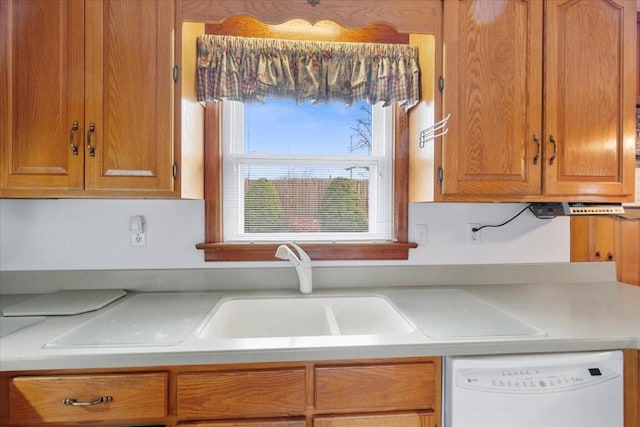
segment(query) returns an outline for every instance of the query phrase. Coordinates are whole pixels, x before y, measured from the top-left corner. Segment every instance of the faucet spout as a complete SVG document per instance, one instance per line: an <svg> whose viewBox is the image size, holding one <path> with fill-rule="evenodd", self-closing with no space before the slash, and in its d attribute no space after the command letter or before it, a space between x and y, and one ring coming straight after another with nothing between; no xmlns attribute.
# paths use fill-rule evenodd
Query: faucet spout
<svg viewBox="0 0 640 427"><path fill-rule="evenodd" d="M311 260L307 253L303 249L293 242L287 242L287 244L281 245L277 248L275 256L280 259L289 261L294 267L298 276L299 284L299 292L303 294L312 294L312 275ZM298 255L295 254L288 246L294 247Z"/></svg>

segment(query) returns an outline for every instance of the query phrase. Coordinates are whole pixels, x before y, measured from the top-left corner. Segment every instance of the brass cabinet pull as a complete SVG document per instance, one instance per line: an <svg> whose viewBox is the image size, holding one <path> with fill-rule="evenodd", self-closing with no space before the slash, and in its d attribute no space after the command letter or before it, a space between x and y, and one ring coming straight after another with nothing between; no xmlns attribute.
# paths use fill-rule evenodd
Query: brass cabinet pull
<svg viewBox="0 0 640 427"><path fill-rule="evenodd" d="M533 140L537 145L536 153L533 158L533 164L537 164L538 161L540 157L541 151L541 149L540 138L538 134L534 134L533 136Z"/></svg>
<svg viewBox="0 0 640 427"><path fill-rule="evenodd" d="M70 142L69 140L70 147L72 151L72 155L77 156L78 154L78 147L74 142L74 138L75 134L79 127L78 121L74 121L70 132Z"/></svg>
<svg viewBox="0 0 640 427"><path fill-rule="evenodd" d="M94 123L90 123L89 128L87 135L87 147L89 151L89 155L92 157L95 157L95 148L92 144L91 141L91 137L92 135L95 131L95 125Z"/></svg>
<svg viewBox="0 0 640 427"><path fill-rule="evenodd" d="M103 396L93 401L85 402L79 402L75 399L71 398L67 398L63 399L63 404L69 406L80 407L93 406L98 405L104 403L109 403L114 399L110 396Z"/></svg>
<svg viewBox="0 0 640 427"><path fill-rule="evenodd" d="M550 143L553 144L553 153L549 159L549 163L552 164L555 162L557 155L557 142L556 138L552 135L550 135L549 140Z"/></svg>

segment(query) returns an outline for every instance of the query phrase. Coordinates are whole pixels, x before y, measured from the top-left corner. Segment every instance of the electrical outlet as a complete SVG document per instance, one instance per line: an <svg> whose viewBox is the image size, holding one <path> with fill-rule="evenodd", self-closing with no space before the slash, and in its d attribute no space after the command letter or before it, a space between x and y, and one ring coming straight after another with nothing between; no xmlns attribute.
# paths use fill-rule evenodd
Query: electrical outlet
<svg viewBox="0 0 640 427"><path fill-rule="evenodd" d="M146 246L146 233L142 232L144 233L132 233L131 236L131 246L138 247L142 247Z"/></svg>
<svg viewBox="0 0 640 427"><path fill-rule="evenodd" d="M467 226L468 236L468 240L470 244L480 244L480 231L474 231L474 229L479 228L481 224L475 223L468 223Z"/></svg>
<svg viewBox="0 0 640 427"><path fill-rule="evenodd" d="M427 244L428 234L428 228L427 224L415 224L414 229L414 235L415 242L419 245L425 245Z"/></svg>

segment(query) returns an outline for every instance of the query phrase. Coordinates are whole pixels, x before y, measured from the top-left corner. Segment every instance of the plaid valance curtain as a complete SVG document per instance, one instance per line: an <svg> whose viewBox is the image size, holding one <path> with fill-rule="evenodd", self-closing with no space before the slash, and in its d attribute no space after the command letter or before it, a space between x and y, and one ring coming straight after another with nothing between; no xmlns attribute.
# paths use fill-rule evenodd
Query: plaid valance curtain
<svg viewBox="0 0 640 427"><path fill-rule="evenodd" d="M339 101L349 105L364 99L372 104L382 101L386 106L396 102L408 109L419 101L419 75L417 47L408 45L361 43L344 43L250 38L230 36L202 35L198 40L197 72L198 98L200 102L213 102L223 100L233 100L245 102L260 102L269 97L293 99L297 101L324 102Z"/></svg>

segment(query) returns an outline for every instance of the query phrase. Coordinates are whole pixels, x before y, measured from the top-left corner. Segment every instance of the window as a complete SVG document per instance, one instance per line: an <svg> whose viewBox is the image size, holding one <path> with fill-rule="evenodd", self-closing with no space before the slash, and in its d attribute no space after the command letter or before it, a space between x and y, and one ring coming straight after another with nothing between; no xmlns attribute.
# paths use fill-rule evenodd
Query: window
<svg viewBox="0 0 640 427"><path fill-rule="evenodd" d="M267 139L251 130L257 104L233 105L225 101L207 102L205 110L205 242L196 246L205 253L205 261L272 261L278 244L287 239L297 240L313 260L407 260L409 249L418 245L408 242L408 170L409 136L408 115L404 108L395 106L381 109L369 106L375 137L370 153L359 148L337 157L334 152L293 152L289 150L275 150L271 144L267 149L259 144ZM279 186L305 178L322 187L318 192L324 195L330 182L339 178L358 183L356 193L366 219L363 228L347 231L343 228L323 229L319 215L322 196L307 197L300 204L301 196L287 197ZM239 17L243 24L238 26L234 19L226 19L223 24L207 24L207 33L244 37L282 37L269 27L245 17ZM263 196L262 207L247 206L259 200L248 197L252 185L258 183L267 187L275 186L282 209L273 208L277 219L265 221L273 228L266 230L256 228L264 218L255 220L251 213L265 212ZM385 27L370 31L340 29L334 34L345 35L345 40L373 43L409 44L409 36ZM341 38L325 39L306 26L304 30L289 31L291 39L341 41ZM323 127L320 131L286 131L290 139L332 132ZM296 189L311 192L308 186L295 185ZM361 112L358 105L349 110L353 114ZM350 148L355 148L359 142L355 138ZM286 206L293 200L297 207ZM378 134L385 136L378 141Z"/></svg>
<svg viewBox="0 0 640 427"><path fill-rule="evenodd" d="M313 260L407 260L409 248L416 248L416 244L408 242L408 124L407 113L401 108L391 107L385 109L387 128L391 140L387 147L392 152L391 161L391 182L392 192L386 194L392 197L392 211L387 214L391 221L393 241L370 239L366 241L350 240L304 240L301 245ZM206 103L205 118L205 156L207 160L205 164L205 242L197 245L197 248L205 251L205 261L260 261L275 260L274 255L276 247L280 242L262 241L254 236L245 240L228 241L223 222L224 210L229 203L223 195L226 178L223 171L223 165L226 159L223 141L227 132L240 132L237 128L232 130L225 126L225 122L222 103ZM244 128L241 135L244 141Z"/></svg>
<svg viewBox="0 0 640 427"><path fill-rule="evenodd" d="M278 242L293 240L298 242L375 241L392 241L395 237L393 232L392 143L392 109L362 101L350 107L337 103L314 105L309 103L297 104L293 100L269 99L263 104L244 104L233 101L223 101L222 123L223 169L223 225L225 242Z"/></svg>

